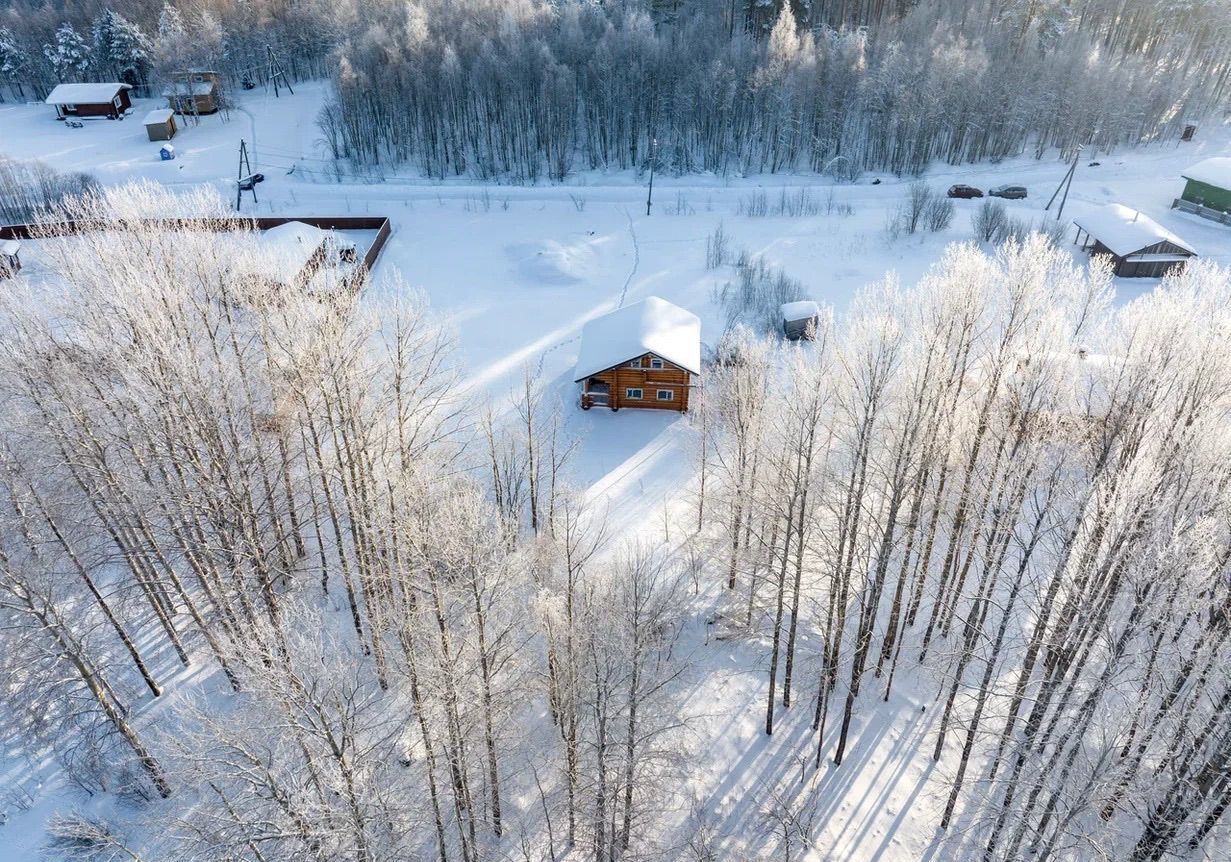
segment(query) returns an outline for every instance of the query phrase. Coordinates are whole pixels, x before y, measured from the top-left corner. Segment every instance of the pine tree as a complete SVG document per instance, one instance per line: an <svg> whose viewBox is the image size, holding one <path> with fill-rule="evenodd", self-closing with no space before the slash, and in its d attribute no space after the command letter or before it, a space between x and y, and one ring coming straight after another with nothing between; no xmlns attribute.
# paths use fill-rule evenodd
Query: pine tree
<svg viewBox="0 0 1231 862"><path fill-rule="evenodd" d="M57 29L53 43L43 45L43 51L59 82L69 82L81 80L92 65L94 60L89 43L76 30L71 24L66 22Z"/></svg>
<svg viewBox="0 0 1231 862"><path fill-rule="evenodd" d="M134 84L145 83L151 60L151 44L140 28L112 9L105 9L95 19L92 30L95 65L100 75L109 79Z"/></svg>
<svg viewBox="0 0 1231 862"><path fill-rule="evenodd" d="M29 66L29 60L23 47L12 30L7 27L0 27L0 81L6 82L17 91L18 96L24 95L23 88L23 78Z"/></svg>

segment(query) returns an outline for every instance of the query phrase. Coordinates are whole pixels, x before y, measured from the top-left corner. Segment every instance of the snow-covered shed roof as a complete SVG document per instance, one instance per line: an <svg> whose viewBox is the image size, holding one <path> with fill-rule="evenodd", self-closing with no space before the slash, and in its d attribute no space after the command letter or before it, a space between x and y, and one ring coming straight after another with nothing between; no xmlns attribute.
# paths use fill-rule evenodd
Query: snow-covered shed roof
<svg viewBox="0 0 1231 862"><path fill-rule="evenodd" d="M326 231L299 221L291 221L281 225L264 230L255 235L255 243L249 245L251 234L238 235L237 249L238 259L233 265L237 273L281 283L292 283L303 272L326 238Z"/></svg>
<svg viewBox="0 0 1231 862"><path fill-rule="evenodd" d="M58 105L95 104L110 103L120 90L132 89L130 85L117 82L108 83L73 83L57 85L51 92L45 100L45 104Z"/></svg>
<svg viewBox="0 0 1231 862"><path fill-rule="evenodd" d="M143 125L158 125L166 123L173 115L173 111L169 108L158 108L150 111L145 117L143 121Z"/></svg>
<svg viewBox="0 0 1231 862"><path fill-rule="evenodd" d="M324 242L326 233L319 228L299 221L291 221L262 231L259 240L262 249L280 264L296 266L291 275L297 274L308 262Z"/></svg>
<svg viewBox="0 0 1231 862"><path fill-rule="evenodd" d="M784 321L791 322L811 319L820 316L820 307L815 301L809 300L798 301L785 303L780 306L780 313Z"/></svg>
<svg viewBox="0 0 1231 862"><path fill-rule="evenodd" d="M1196 250L1188 243L1144 214L1121 204L1110 204L1074 219L1073 223L1100 242L1118 256L1123 257L1163 241L1173 243L1193 255L1197 254Z"/></svg>
<svg viewBox="0 0 1231 862"><path fill-rule="evenodd" d="M16 240L9 239L11 240L0 240L0 255L7 256L15 256L18 252L20 248L20 243Z"/></svg>
<svg viewBox="0 0 1231 862"><path fill-rule="evenodd" d="M576 382L648 353L663 359L692 373L699 374L701 369L700 320L696 315L663 299L651 296L640 302L624 307L586 323L581 333L581 346L574 374Z"/></svg>
<svg viewBox="0 0 1231 862"><path fill-rule="evenodd" d="M1187 179L1193 180L1223 189L1231 189L1231 157L1214 157L1202 161L1182 172L1181 176Z"/></svg>

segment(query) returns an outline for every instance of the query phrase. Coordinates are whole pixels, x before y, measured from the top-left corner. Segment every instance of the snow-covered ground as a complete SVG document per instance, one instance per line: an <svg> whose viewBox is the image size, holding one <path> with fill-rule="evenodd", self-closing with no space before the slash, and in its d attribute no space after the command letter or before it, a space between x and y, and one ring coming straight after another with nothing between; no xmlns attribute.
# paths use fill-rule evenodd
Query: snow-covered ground
<svg viewBox="0 0 1231 862"><path fill-rule="evenodd" d="M253 169L266 174L256 209L245 199L245 212L315 215L389 215L394 227L376 275L398 274L452 324L465 383L498 398L516 386L526 367L546 381L570 409L576 397L571 375L584 322L631 301L657 294L700 315L703 342L713 345L723 325L714 294L734 271L705 268L706 240L721 223L733 248L761 256L802 283L809 297L842 309L860 288L893 272L904 285L914 283L952 242L972 241L970 217L980 202L959 199L953 225L943 232L890 239L885 224L904 196L908 179L865 176L857 185L832 187L823 177L656 177L653 216L647 216L644 179L630 175L580 174L564 185L517 186L435 183L406 176L382 182L329 182L315 124L325 85L306 83L279 98L259 90L243 95L241 110L186 126L174 139L178 158L162 162L139 120L158 100L135 100L133 115L122 122L95 120L76 130L56 121L51 106L0 105L0 154L20 159L39 158L58 169L89 171L105 184L141 179L179 187L208 182L232 195L240 139L252 145ZM698 761L694 792L734 851L754 839L758 790L801 764L782 750L813 757L806 693L770 739L762 735L764 660L759 644L717 640L700 612L692 628L698 659L686 705ZM935 788L925 751L932 717L907 681L855 731L849 767L818 772L818 860L896 862L934 857ZM669 414L567 410L569 425L582 439L575 477L608 512L613 533L661 527L638 516L645 504L688 509L690 419ZM1180 170L1204 158L1231 153L1229 130L1208 125L1194 142L1112 154L1087 154L1080 162L1065 211L1066 219L1114 201L1139 209L1193 245L1203 256L1231 264L1231 229L1168 208L1181 189ZM996 165L938 166L925 178L940 190L957 181L982 187L1011 182L1029 186L1030 198L1006 203L1013 214L1038 220L1067 167L1056 160L1019 159ZM11 817L0 829L0 861L19 862L34 858L45 821L68 791L49 775L49 789L26 811L1 798ZM782 191L808 187L820 215L755 218L739 214L748 197L764 189L772 208ZM1117 300L1127 302L1156 286L1152 280L1118 280ZM29 267L38 268L38 248L32 244L23 255ZM815 672L805 665L799 678L806 692ZM14 777L0 767L0 782Z"/></svg>

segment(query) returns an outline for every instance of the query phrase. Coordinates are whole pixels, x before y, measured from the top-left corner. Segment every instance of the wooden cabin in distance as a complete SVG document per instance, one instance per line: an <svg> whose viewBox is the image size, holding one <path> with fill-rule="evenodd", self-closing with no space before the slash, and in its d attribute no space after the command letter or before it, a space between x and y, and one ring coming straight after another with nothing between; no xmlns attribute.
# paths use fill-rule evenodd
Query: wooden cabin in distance
<svg viewBox="0 0 1231 862"><path fill-rule="evenodd" d="M1073 222L1078 229L1075 242L1091 254L1102 254L1111 257L1115 275L1122 277L1161 277L1184 266L1189 259L1197 256L1195 249L1179 237L1142 213L1121 204L1109 204L1077 218Z"/></svg>
<svg viewBox="0 0 1231 862"><path fill-rule="evenodd" d="M180 114L212 114L219 110L221 98L221 76L215 71L189 71L175 74L163 94L172 110Z"/></svg>
<svg viewBox="0 0 1231 862"><path fill-rule="evenodd" d="M107 117L114 120L132 108L129 96L131 85L117 82L110 83L72 83L56 85L44 102L55 107L58 119L62 120L71 117Z"/></svg>
<svg viewBox="0 0 1231 862"><path fill-rule="evenodd" d="M649 298L590 321L583 327L574 380L582 384L581 408L608 407L615 412L622 407L683 411L688 409L690 391L701 369L700 320L695 314L658 297Z"/></svg>

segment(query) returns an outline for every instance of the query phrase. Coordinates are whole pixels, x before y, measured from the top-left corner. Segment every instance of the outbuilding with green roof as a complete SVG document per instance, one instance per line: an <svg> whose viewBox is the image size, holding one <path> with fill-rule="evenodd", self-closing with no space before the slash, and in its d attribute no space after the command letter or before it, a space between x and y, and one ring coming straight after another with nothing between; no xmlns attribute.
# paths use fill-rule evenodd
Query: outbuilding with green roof
<svg viewBox="0 0 1231 862"><path fill-rule="evenodd" d="M1196 164L1180 174L1187 182L1179 199L1174 202L1173 207L1227 223L1231 214L1231 157L1213 157Z"/></svg>

